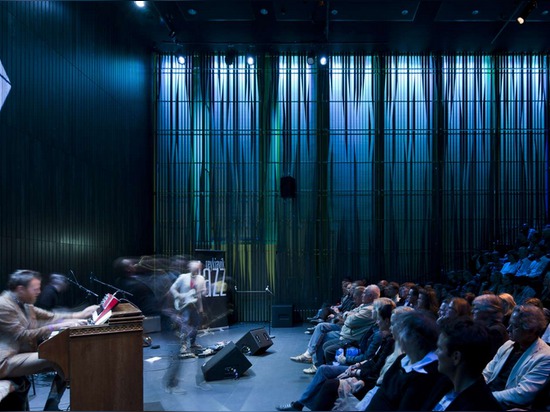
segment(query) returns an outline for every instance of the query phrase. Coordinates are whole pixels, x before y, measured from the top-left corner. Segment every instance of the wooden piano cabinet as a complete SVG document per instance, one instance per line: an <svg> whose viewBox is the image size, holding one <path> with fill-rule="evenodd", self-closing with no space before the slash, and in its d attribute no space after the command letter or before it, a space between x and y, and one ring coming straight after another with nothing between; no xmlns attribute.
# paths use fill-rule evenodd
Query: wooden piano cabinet
<svg viewBox="0 0 550 412"><path fill-rule="evenodd" d="M143 411L143 335L142 320L138 315L119 319L113 319L113 324L97 326L83 326L68 329L42 343L38 349L39 357L55 362L61 367L70 385L70 409L76 411ZM126 324L124 319L131 319Z"/></svg>

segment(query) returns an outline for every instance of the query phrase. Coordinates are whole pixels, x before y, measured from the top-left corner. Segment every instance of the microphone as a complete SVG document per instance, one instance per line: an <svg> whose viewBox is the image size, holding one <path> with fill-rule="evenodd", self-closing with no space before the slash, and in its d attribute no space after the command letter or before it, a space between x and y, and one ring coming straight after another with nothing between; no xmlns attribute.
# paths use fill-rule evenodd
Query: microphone
<svg viewBox="0 0 550 412"><path fill-rule="evenodd" d="M269 285L267 285L265 289L265 291L269 292L270 290L269 289Z"/></svg>
<svg viewBox="0 0 550 412"><path fill-rule="evenodd" d="M94 272L90 272L90 276L89 278L90 284L94 282L93 281L95 280L93 273Z"/></svg>

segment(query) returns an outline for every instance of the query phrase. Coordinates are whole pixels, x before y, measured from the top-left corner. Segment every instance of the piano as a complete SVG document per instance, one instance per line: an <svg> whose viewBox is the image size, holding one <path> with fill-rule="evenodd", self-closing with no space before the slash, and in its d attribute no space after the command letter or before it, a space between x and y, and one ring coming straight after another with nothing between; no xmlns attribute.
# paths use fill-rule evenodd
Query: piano
<svg viewBox="0 0 550 412"><path fill-rule="evenodd" d="M76 411L143 411L143 316L140 310L130 303L119 303L113 310L107 323L100 325L88 325L65 329L38 346L38 357L54 362L60 366L70 386L70 409Z"/></svg>

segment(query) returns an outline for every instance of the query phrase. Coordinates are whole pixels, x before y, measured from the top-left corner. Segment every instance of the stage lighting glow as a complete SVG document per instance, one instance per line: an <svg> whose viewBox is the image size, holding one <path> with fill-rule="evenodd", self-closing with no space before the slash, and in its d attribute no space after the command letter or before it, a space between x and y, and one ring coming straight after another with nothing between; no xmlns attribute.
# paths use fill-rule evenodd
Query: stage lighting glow
<svg viewBox="0 0 550 412"><path fill-rule="evenodd" d="M254 57L250 55L247 58L247 64L251 66L254 65L255 61Z"/></svg>
<svg viewBox="0 0 550 412"><path fill-rule="evenodd" d="M328 62L328 60L326 56L321 56L319 60L320 65L325 66Z"/></svg>
<svg viewBox="0 0 550 412"><path fill-rule="evenodd" d="M140 8L144 8L145 6L145 1L134 1L135 5Z"/></svg>
<svg viewBox="0 0 550 412"><path fill-rule="evenodd" d="M177 60L180 65L184 65L185 63L185 57L182 55L178 55L177 58Z"/></svg>

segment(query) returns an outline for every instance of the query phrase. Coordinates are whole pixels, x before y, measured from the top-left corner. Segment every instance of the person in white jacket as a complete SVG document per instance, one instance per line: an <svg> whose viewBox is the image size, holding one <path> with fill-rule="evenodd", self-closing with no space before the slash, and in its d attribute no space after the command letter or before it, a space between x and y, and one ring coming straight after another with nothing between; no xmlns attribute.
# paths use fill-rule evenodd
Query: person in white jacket
<svg viewBox="0 0 550 412"><path fill-rule="evenodd" d="M520 305L515 307L510 319L508 330L511 339L501 346L492 360L488 363L483 372L484 377L497 401L506 409L518 407L527 408L532 404L539 392L543 391L550 379L550 347L539 337L544 330L546 323L543 311L538 307L530 305Z"/></svg>

